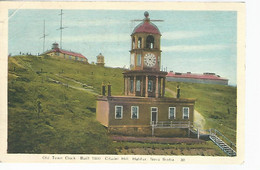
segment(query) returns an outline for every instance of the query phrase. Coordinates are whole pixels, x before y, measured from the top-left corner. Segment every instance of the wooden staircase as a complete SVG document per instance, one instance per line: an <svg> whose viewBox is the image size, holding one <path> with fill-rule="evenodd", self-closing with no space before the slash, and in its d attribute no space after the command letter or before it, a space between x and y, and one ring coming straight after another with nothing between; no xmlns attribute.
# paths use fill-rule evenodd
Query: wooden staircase
<svg viewBox="0 0 260 170"><path fill-rule="evenodd" d="M234 157L232 156L236 156L236 151L232 148L236 148L236 145L222 134L217 130L215 129L210 129L209 139L214 143L229 156ZM226 144L229 143L230 145Z"/></svg>
<svg viewBox="0 0 260 170"><path fill-rule="evenodd" d="M226 137L220 132L216 129L203 130L195 129L190 129L190 132L197 136L197 138L205 138L205 137L209 139L215 144L223 151L229 156L233 157L236 156L236 150L235 152L236 145Z"/></svg>
<svg viewBox="0 0 260 170"><path fill-rule="evenodd" d="M229 156L236 156L236 152L228 145L226 143L216 136L212 135L209 136L209 137L213 142L214 143L221 149Z"/></svg>

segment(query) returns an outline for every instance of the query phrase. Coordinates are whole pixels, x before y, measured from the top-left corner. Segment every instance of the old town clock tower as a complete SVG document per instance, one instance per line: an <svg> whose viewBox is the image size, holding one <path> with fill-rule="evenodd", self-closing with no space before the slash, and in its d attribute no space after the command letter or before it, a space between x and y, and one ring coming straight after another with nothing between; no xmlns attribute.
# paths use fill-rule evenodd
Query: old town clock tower
<svg viewBox="0 0 260 170"><path fill-rule="evenodd" d="M160 71L161 59L162 59L161 54L160 42L161 34L158 28L150 21L161 21L159 20L150 20L148 12L144 12L145 17L140 24L136 26L131 34L130 65L130 69L124 72L124 96L113 96L111 93L112 84L108 84L108 92L106 97L106 88L104 84L102 86L102 95L98 95L96 113L98 121L107 128L109 133L121 135L140 136L177 136L190 136L190 130L193 126L194 115L194 106L195 100L193 99L182 98L178 95L177 97L165 97L165 85L167 72Z"/></svg>
<svg viewBox="0 0 260 170"><path fill-rule="evenodd" d="M125 84L125 95L133 96L150 97L163 97L165 92L165 77L167 73L160 71L161 59L161 55L160 42L161 34L157 26L153 24L150 20L148 12L145 12L143 22L136 26L131 35L132 43L130 53L130 71L126 71L124 74Z"/></svg>

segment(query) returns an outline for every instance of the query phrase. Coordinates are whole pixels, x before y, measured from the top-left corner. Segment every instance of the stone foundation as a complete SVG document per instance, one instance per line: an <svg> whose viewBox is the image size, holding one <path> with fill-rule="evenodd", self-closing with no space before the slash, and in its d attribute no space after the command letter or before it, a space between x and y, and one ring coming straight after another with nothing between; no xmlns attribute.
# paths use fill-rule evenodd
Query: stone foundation
<svg viewBox="0 0 260 170"><path fill-rule="evenodd" d="M185 128L180 129L174 128L163 128L165 129L159 128L155 128L154 131L154 136L163 137L189 137L188 134L188 129L183 129Z"/></svg>
<svg viewBox="0 0 260 170"><path fill-rule="evenodd" d="M118 135L135 136L151 136L152 132L151 127L109 127L108 130L109 133L112 134Z"/></svg>

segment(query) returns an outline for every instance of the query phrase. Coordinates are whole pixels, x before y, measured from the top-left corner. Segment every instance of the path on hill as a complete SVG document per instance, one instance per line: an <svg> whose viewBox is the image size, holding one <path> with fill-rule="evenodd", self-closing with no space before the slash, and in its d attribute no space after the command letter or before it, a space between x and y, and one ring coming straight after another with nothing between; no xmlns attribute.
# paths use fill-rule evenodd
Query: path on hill
<svg viewBox="0 0 260 170"><path fill-rule="evenodd" d="M71 85L70 85L66 83L64 83L60 81L56 80L52 78L50 78L48 79L54 83L59 84L60 84L64 86L68 86L67 87L79 90L84 91L91 94L96 95L98 95L98 93L94 92L93 89L87 89L82 87L78 87Z"/></svg>
<svg viewBox="0 0 260 170"><path fill-rule="evenodd" d="M194 110L194 124L197 128L202 129L204 129L205 123L205 118L196 110ZM174 97L176 97L176 92L168 88L166 88L164 89Z"/></svg>
<svg viewBox="0 0 260 170"><path fill-rule="evenodd" d="M80 85L87 88L93 89L93 86L90 86L78 81L64 76L58 74L54 74L57 76L64 79L71 81Z"/></svg>

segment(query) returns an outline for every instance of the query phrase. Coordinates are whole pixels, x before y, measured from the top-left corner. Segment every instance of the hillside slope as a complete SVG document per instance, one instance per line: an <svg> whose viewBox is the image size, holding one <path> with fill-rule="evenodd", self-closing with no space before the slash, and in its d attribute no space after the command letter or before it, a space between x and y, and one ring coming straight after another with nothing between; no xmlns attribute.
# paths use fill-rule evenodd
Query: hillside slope
<svg viewBox="0 0 260 170"><path fill-rule="evenodd" d="M118 69L104 68L82 63L60 59L51 58L47 56L38 57L34 56L18 56L9 58L8 87L8 152L11 153L97 153L114 153L115 150L111 144L112 141L107 137L107 133L104 127L97 122L95 118L96 96L100 91L101 82L108 83L108 81L119 88L114 88L113 94L120 94L122 85L122 69Z"/></svg>

